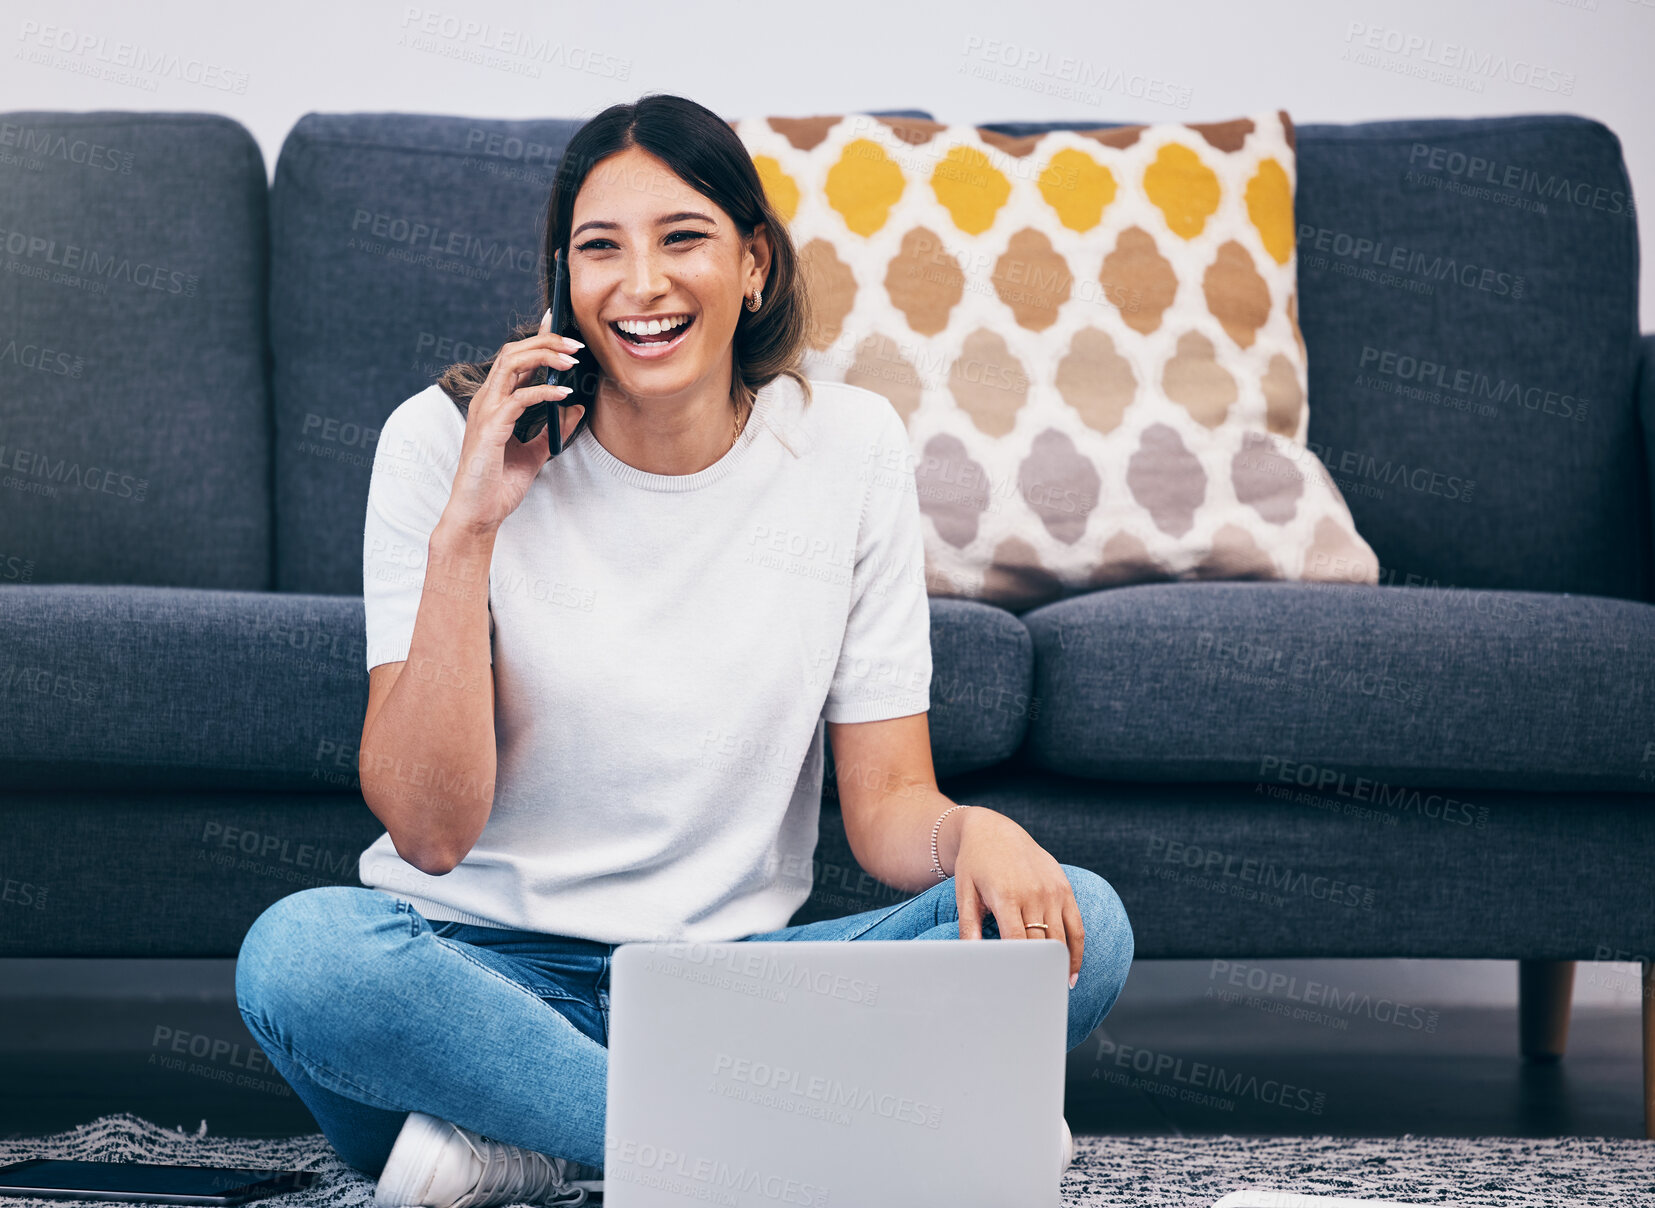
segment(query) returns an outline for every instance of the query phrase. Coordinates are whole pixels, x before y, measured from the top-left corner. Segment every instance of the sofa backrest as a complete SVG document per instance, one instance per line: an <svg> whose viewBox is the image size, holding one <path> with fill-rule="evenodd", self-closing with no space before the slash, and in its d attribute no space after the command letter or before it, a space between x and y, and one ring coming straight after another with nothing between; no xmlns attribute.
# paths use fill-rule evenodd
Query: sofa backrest
<svg viewBox="0 0 1655 1208"><path fill-rule="evenodd" d="M270 588L269 414L266 378L266 172L259 148L241 124L209 113L0 113L0 583L125 584L255 590Z"/></svg>
<svg viewBox="0 0 1655 1208"><path fill-rule="evenodd" d="M1308 353L1309 444L1337 481L1360 531L1380 557L1382 583L1523 589L1650 599L1647 485L1636 413L1635 380L1639 361L1637 232L1630 185L1616 134L1598 122L1569 114L1302 125L1297 128L1298 316ZM1016 135L1101 123L996 123L992 128Z"/></svg>
<svg viewBox="0 0 1655 1208"><path fill-rule="evenodd" d="M576 120L508 121L404 115L306 115L287 137L268 199L259 148L239 123L209 114L15 113L0 119L0 582L115 583L359 594L361 522L379 424L449 363L497 349L510 323L535 309L543 205ZM1383 566L1382 581L1651 597L1649 505L1636 410L1638 246L1631 192L1617 137L1601 123L1567 114L1298 127L1299 317L1310 357L1310 445L1328 466ZM1007 134L1100 123L996 123Z"/></svg>
<svg viewBox="0 0 1655 1208"><path fill-rule="evenodd" d="M487 357L499 348L513 322L536 315L545 210L557 164L581 120L507 121L438 116L309 114L297 123L280 152L271 197L271 333L275 438L276 578L278 590L344 594L361 593L363 517L379 427L397 405L432 382L450 362ZM928 117L922 110L899 110L898 115Z"/></svg>
<svg viewBox="0 0 1655 1208"><path fill-rule="evenodd" d="M539 289L540 228L555 170L578 120L488 121L442 116L308 114L289 132L279 156L271 195L271 346L275 443L276 579L278 590L346 594L362 592L362 525L376 442L382 422L403 400L431 384L448 363L487 356L505 340L509 326L532 312Z"/></svg>

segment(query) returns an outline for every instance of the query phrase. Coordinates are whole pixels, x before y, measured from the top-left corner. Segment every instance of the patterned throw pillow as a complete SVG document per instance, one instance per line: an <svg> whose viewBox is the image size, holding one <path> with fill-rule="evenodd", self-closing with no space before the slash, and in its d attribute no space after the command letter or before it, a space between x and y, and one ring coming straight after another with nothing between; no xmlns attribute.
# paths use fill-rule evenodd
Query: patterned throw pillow
<svg viewBox="0 0 1655 1208"><path fill-rule="evenodd" d="M817 318L804 368L810 377L861 385L889 398L908 426L926 535L924 572L930 595L975 597L1016 610L1101 587L1162 579L1318 579L1377 583L1378 564L1326 469L1307 448L1306 355L1297 320L1293 125L1283 110L1216 124L1155 124L1012 137L981 128L863 115L743 119L733 123L800 250Z"/></svg>

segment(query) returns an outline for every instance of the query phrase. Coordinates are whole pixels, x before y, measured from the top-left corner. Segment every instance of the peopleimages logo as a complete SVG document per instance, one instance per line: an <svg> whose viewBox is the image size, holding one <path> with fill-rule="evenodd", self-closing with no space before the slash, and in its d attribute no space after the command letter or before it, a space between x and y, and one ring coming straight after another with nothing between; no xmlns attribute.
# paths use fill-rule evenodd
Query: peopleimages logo
<svg viewBox="0 0 1655 1208"><path fill-rule="evenodd" d="M359 855L358 850L336 851L310 843L209 820L204 826L200 842L206 847L212 847L303 870L312 870L337 879L345 879L355 873Z"/></svg>
<svg viewBox="0 0 1655 1208"><path fill-rule="evenodd" d="M1389 673L1387 660L1378 667L1338 666L1313 651L1300 651L1290 654L1288 650L1209 631L1196 633L1195 650L1200 656L1222 661L1218 669L1227 678L1243 683L1254 682L1270 687L1282 681L1274 677L1287 677L1287 681L1312 690L1351 692L1418 708L1426 698L1424 682L1402 679ZM1235 663L1257 679L1229 672L1228 663Z"/></svg>
<svg viewBox="0 0 1655 1208"><path fill-rule="evenodd" d="M1421 493L1435 495L1451 501L1470 502L1475 488L1475 480L1388 458L1382 460L1374 455L1306 441L1305 452L1316 457L1333 475L1345 475L1338 481L1342 489L1383 498L1383 492L1376 484L1399 486Z"/></svg>
<svg viewBox="0 0 1655 1208"><path fill-rule="evenodd" d="M879 1088L853 1083L847 1084L842 1080L721 1052L714 1057L713 1075L758 1090L793 1096L830 1109L845 1109L877 1115L882 1118L934 1129L940 1127L942 1107Z"/></svg>
<svg viewBox="0 0 1655 1208"><path fill-rule="evenodd" d="M1350 775L1344 770L1267 755L1260 758L1260 778L1273 778L1279 782L1376 803L1395 810L1460 825L1480 828L1487 824L1489 809L1448 795L1420 790L1358 775Z"/></svg>
<svg viewBox="0 0 1655 1208"><path fill-rule="evenodd" d="M24 44L12 57L48 66L64 67L81 74L155 92L160 78L245 95L249 81L248 74L225 66L123 40L112 40L105 35L87 29L23 20L17 38Z"/></svg>
<svg viewBox="0 0 1655 1208"><path fill-rule="evenodd" d="M1339 879L1282 866L1267 858L1241 856L1151 834L1148 839L1147 854L1154 860L1195 871L1204 876L1231 879L1268 890L1303 896L1367 910L1374 909L1375 889Z"/></svg>
<svg viewBox="0 0 1655 1208"><path fill-rule="evenodd" d="M1462 263L1458 258L1414 250L1379 239L1356 235L1310 224L1299 224L1298 245L1301 255L1307 251L1328 252L1337 257L1366 262L1376 268L1410 274L1433 281L1450 281L1463 287L1517 299L1523 296L1526 285L1525 277L1467 261Z"/></svg>
<svg viewBox="0 0 1655 1208"><path fill-rule="evenodd" d="M830 1202L828 1187L744 1164L735 1167L723 1160L693 1154L633 1138L616 1137L612 1131L606 1135L605 1178L656 1186L691 1199L737 1205L736 1193L755 1194L780 1203L823 1208Z"/></svg>
<svg viewBox="0 0 1655 1208"><path fill-rule="evenodd" d="M353 213L350 228L353 237L370 237L382 244L357 243L358 250L381 251L384 245L393 245L411 254L440 256L476 269L491 271L503 266L524 273L532 273L535 269L537 256L534 250L415 219L358 208Z"/></svg>
<svg viewBox="0 0 1655 1208"><path fill-rule="evenodd" d="M1417 142L1409 149L1410 168L1441 174L1468 182L1482 183L1518 194L1530 193L1550 201L1562 200L1579 207L1595 209L1613 214L1632 216L1636 210L1634 200L1628 191L1600 186L1553 172L1543 172L1442 146Z"/></svg>
<svg viewBox="0 0 1655 1208"><path fill-rule="evenodd" d="M1222 980L1235 990L1215 990L1210 984L1205 997L1236 1005L1242 1005L1347 1031L1349 1016L1365 1016L1373 1021L1415 1031L1435 1033L1439 1022L1439 1012L1358 991L1341 992L1336 986L1255 966L1214 959L1209 970L1209 982ZM1298 1005L1283 1010L1284 1003Z"/></svg>
<svg viewBox="0 0 1655 1208"><path fill-rule="evenodd" d="M19 156L40 159L51 159L123 175L132 174L135 157L131 151L115 149L77 137L71 138L54 129L40 129L0 121L0 149L15 150Z"/></svg>
<svg viewBox="0 0 1655 1208"><path fill-rule="evenodd" d="M82 377L84 366L82 357L34 343L9 340L0 345L0 365L11 364L55 376L77 378Z"/></svg>
<svg viewBox="0 0 1655 1208"><path fill-rule="evenodd" d="M48 888L0 874L0 902L25 908L43 910L47 908Z"/></svg>
<svg viewBox="0 0 1655 1208"><path fill-rule="evenodd" d="M111 252L10 229L0 228L0 247L6 254L88 278L127 282L143 289L191 297L197 294L200 279L198 275Z"/></svg>
<svg viewBox="0 0 1655 1208"><path fill-rule="evenodd" d="M1359 369L1413 384L1431 386L1480 399L1487 399L1581 422L1589 411L1589 401L1568 393L1534 385L1524 386L1520 381L1502 376L1496 379L1485 373L1452 366L1426 358L1364 345L1359 358Z"/></svg>
<svg viewBox="0 0 1655 1208"><path fill-rule="evenodd" d="M60 488L68 487L109 494L143 503L149 484L148 478L138 478L103 467L87 466L60 457L55 459L47 454L0 444L0 473L14 470L19 477L0 478L0 484L31 493L55 497Z"/></svg>
<svg viewBox="0 0 1655 1208"><path fill-rule="evenodd" d="M35 564L34 560L15 555L0 553L0 581L14 581L22 583L31 582Z"/></svg>
<svg viewBox="0 0 1655 1208"><path fill-rule="evenodd" d="M863 1005L873 1005L878 991L878 983L812 968L804 962L776 957L734 944L710 944L692 941L665 943L657 959L685 965L699 965L734 976L749 977L776 988L789 989L797 988Z"/></svg>
<svg viewBox="0 0 1655 1208"><path fill-rule="evenodd" d="M1408 59L1416 59L1421 63L1483 79L1493 79L1571 97L1576 81L1575 75L1519 57L1513 57L1398 29L1351 20L1345 39L1347 46L1359 40L1363 47Z"/></svg>
<svg viewBox="0 0 1655 1208"><path fill-rule="evenodd" d="M1189 1091L1209 1091L1321 1116L1326 1104L1326 1093L1288 1083L1282 1080L1229 1071L1223 1067L1187 1059L1178 1055L1111 1041L1099 1031L1096 1061L1132 1071L1149 1082L1182 1087ZM1119 1078L1109 1078L1111 1071L1094 1069L1091 1075L1115 1081ZM1206 1104L1230 1111L1234 1104L1220 1101ZM1206 1098L1180 1095L1188 1101L1204 1102ZM1154 1092L1154 1086L1139 1087Z"/></svg>
<svg viewBox="0 0 1655 1208"><path fill-rule="evenodd" d="M401 43L419 50L435 51L448 57L492 67L507 66L511 60L524 60L515 69L531 78L541 79L541 63L619 81L629 78L633 61L527 30L498 25L419 6L407 6L403 12ZM453 45L445 51L438 39Z"/></svg>
<svg viewBox="0 0 1655 1208"><path fill-rule="evenodd" d="M1101 64L1067 55L1053 55L1049 50L968 34L962 54L968 61L960 65L960 73L1098 105L1103 104L1105 93L1186 109L1190 106L1194 89L1108 64Z"/></svg>
<svg viewBox="0 0 1655 1208"><path fill-rule="evenodd" d="M74 704L93 704L102 699L101 685L38 666L19 666L13 662L0 667L0 696L10 696L14 693L30 693L62 699Z"/></svg>

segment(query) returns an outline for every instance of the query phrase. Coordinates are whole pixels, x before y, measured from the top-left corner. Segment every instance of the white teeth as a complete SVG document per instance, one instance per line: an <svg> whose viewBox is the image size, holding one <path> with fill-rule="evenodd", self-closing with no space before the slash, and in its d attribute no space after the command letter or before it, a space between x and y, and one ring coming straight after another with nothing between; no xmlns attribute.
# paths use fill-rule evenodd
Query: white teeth
<svg viewBox="0 0 1655 1208"><path fill-rule="evenodd" d="M667 330L671 330L688 322L690 316L680 315L663 321L653 320L643 322L626 320L616 322L615 326L624 332L635 335L655 335Z"/></svg>

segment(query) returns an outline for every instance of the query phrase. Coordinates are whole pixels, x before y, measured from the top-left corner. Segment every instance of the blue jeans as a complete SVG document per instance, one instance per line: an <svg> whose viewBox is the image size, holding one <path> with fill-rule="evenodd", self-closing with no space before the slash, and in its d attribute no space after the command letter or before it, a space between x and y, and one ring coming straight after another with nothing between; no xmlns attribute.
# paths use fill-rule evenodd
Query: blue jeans
<svg viewBox="0 0 1655 1208"><path fill-rule="evenodd" d="M601 1169L604 1156L611 943L427 919L406 902L378 889L330 885L303 890L274 903L256 920L242 943L236 970L238 1011L275 1068L293 1087L345 1163L377 1178L408 1112L421 1111L499 1140ZM1076 898L1085 930L1082 967L1068 1004L1067 1049L1080 1045L1110 1010L1124 984L1133 954L1133 936L1119 898L1108 883L1087 869L1062 864ZM960 937L952 877L894 905L740 938L744 940L956 940ZM999 937L992 916L984 919L984 940Z"/></svg>

